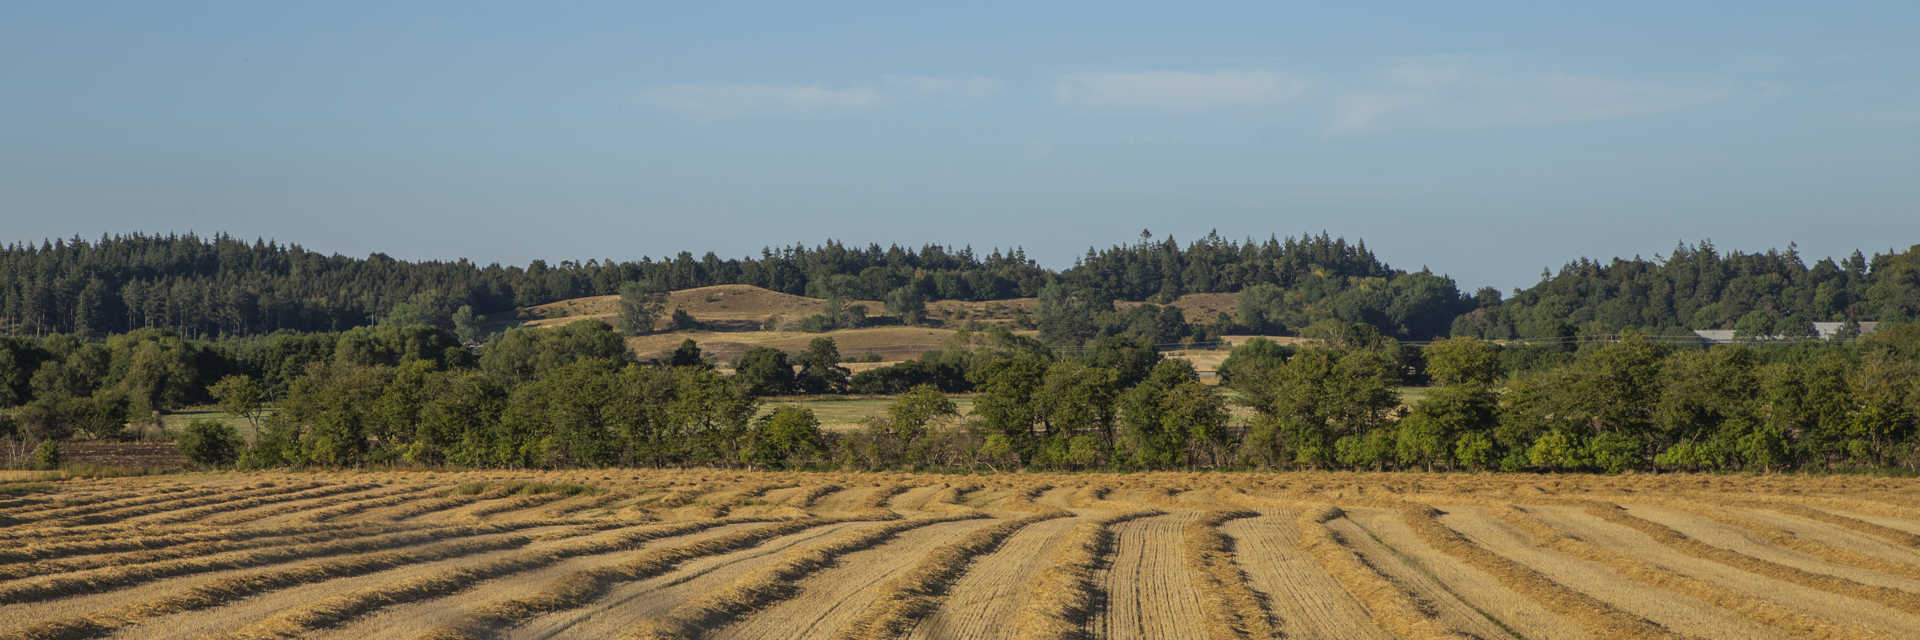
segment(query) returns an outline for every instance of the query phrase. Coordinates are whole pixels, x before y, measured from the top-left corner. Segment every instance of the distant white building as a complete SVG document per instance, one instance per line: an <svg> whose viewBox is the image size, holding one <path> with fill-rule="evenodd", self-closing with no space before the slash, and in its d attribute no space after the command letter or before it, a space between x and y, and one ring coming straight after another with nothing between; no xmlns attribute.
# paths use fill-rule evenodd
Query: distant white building
<svg viewBox="0 0 1920 640"><path fill-rule="evenodd" d="M1718 330L1694 330L1693 333L1709 344L1723 344L1735 342L1735 331L1730 329ZM1831 339L1847 324L1843 322L1816 322L1811 323L1821 339ZM1860 335L1868 335L1877 329L1878 322L1859 322Z"/></svg>

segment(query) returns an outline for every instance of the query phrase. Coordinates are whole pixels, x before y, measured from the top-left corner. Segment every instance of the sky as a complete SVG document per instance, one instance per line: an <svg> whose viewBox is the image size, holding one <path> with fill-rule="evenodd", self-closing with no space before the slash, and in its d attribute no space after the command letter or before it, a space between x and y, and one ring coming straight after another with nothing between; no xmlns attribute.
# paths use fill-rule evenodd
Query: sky
<svg viewBox="0 0 1920 640"><path fill-rule="evenodd" d="M1796 246L1809 258L1906 248L1920 239L1920 2L915 3L65 2L0 2L0 243L131 232L222 232L350 255L526 264L530 259L634 259L687 251L743 257L765 246L824 242L1023 248L1046 267L1066 268L1089 248L1135 241L1143 229L1184 243L1214 230L1232 240L1323 232L1363 241L1392 266L1451 274L1463 287L1523 287L1573 259L1666 255L1677 243L1710 240L1722 251Z"/></svg>

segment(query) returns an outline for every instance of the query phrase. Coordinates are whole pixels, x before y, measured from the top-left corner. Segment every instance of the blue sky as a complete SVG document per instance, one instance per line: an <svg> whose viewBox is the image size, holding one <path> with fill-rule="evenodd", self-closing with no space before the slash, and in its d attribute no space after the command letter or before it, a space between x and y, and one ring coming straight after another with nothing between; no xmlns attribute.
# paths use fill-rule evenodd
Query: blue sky
<svg viewBox="0 0 1920 640"><path fill-rule="evenodd" d="M1362 239L1393 265L1451 273L1465 286L1523 287L1572 258L1663 254L1683 239L1754 251L1795 242L1808 257L1907 247L1920 237L1920 3L1411 3L1279 4L977 3L935 9L912 3L91 3L0 2L0 242L131 231L218 231L297 242L320 251L491 262L656 256L684 249L745 256L762 246L824 241L1022 247L1046 265L1063 268L1089 247L1131 241L1144 228L1186 241L1213 229L1233 239L1321 231Z"/></svg>

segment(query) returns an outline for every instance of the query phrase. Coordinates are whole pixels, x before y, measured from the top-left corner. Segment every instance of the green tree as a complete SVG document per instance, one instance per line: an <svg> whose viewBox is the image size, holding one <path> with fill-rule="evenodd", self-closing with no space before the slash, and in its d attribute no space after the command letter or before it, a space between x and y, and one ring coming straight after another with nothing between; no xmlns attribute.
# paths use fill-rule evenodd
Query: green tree
<svg viewBox="0 0 1920 640"><path fill-rule="evenodd" d="M936 387L923 384L914 387L888 407L886 423L892 434L907 444L908 448L926 434L930 423L938 418L959 416L957 405Z"/></svg>
<svg viewBox="0 0 1920 640"><path fill-rule="evenodd" d="M628 282L619 288L619 299L616 315L617 328L630 334L641 335L653 332L655 325L663 311L667 291L651 282Z"/></svg>
<svg viewBox="0 0 1920 640"><path fill-rule="evenodd" d="M1749 340L1767 340L1775 337L1775 330L1776 318L1770 313L1758 310L1754 310L1743 315L1735 325L1734 337Z"/></svg>
<svg viewBox="0 0 1920 640"><path fill-rule="evenodd" d="M1271 283L1259 283L1242 290L1237 297L1238 323L1248 330L1257 333L1272 335L1284 334L1287 330L1284 320L1286 315L1286 291Z"/></svg>
<svg viewBox="0 0 1920 640"><path fill-rule="evenodd" d="M758 396L785 394L795 390L795 378L793 369L784 351L767 347L754 347L745 352L735 366L735 375L748 393Z"/></svg>
<svg viewBox="0 0 1920 640"><path fill-rule="evenodd" d="M85 398L69 398L59 401L60 413L80 434L89 439L103 439L121 436L128 419L131 402L125 393L117 390L107 389Z"/></svg>
<svg viewBox="0 0 1920 640"><path fill-rule="evenodd" d="M796 360L801 368L795 381L797 388L806 393L844 393L848 388L850 371L841 365L841 357L834 339L827 337L814 338Z"/></svg>
<svg viewBox="0 0 1920 640"><path fill-rule="evenodd" d="M1116 372L1111 369L1091 367L1075 362L1062 361L1049 364L1039 386L1031 395L1033 407L1047 436L1092 434L1105 449L1111 447L1115 414L1115 404L1119 391Z"/></svg>
<svg viewBox="0 0 1920 640"><path fill-rule="evenodd" d="M917 324L923 319L925 312L925 298L916 287L908 285L895 288L886 295L885 306L887 311L896 315L901 319L902 323L910 325Z"/></svg>
<svg viewBox="0 0 1920 640"><path fill-rule="evenodd" d="M1071 293L1065 285L1056 281L1049 283L1041 289L1035 308L1035 320L1042 340L1049 343L1079 345L1097 335L1096 318L1101 308L1084 296Z"/></svg>
<svg viewBox="0 0 1920 640"><path fill-rule="evenodd" d="M495 336L484 349L479 359L480 368L504 382L520 382L533 379L555 369L583 360L598 360L615 364L629 362L632 357L622 338L606 323L593 320L581 320L556 328L516 328Z"/></svg>
<svg viewBox="0 0 1920 640"><path fill-rule="evenodd" d="M1230 416L1224 401L1216 390L1195 380L1190 380L1174 386L1168 391L1162 416L1164 433L1179 433L1184 435L1189 465L1199 463L1211 467L1222 465L1233 445L1228 426Z"/></svg>
<svg viewBox="0 0 1920 640"><path fill-rule="evenodd" d="M175 438L180 453L189 460L204 467L215 468L230 466L236 462L244 445L239 433L228 425L208 420L196 420L189 423Z"/></svg>
<svg viewBox="0 0 1920 640"><path fill-rule="evenodd" d="M1595 466L1608 473L1618 473L1626 470L1643 466L1646 461L1643 451L1644 446L1638 436L1616 431L1609 431L1597 435L1588 442L1589 457Z"/></svg>
<svg viewBox="0 0 1920 640"><path fill-rule="evenodd" d="M802 465L807 461L819 458L824 449L824 438L817 419L810 409L794 406L780 406L758 421L750 434L748 445L741 452L742 462L762 468L784 468Z"/></svg>
<svg viewBox="0 0 1920 640"><path fill-rule="evenodd" d="M461 305L451 314L451 325L455 335L461 342L470 344L480 342L483 334L479 319L471 305Z"/></svg>
<svg viewBox="0 0 1920 640"><path fill-rule="evenodd" d="M1464 468L1475 471L1480 471L1492 468L1496 461L1495 443L1483 433L1470 432L1461 435L1456 441L1454 450L1456 462Z"/></svg>
<svg viewBox="0 0 1920 640"><path fill-rule="evenodd" d="M1481 385L1441 387L1415 405L1410 415L1400 421L1397 426L1396 456L1401 464L1423 466L1429 469L1436 463L1444 464L1453 461L1456 439L1463 434L1490 431L1497 422L1497 399L1493 392Z"/></svg>
<svg viewBox="0 0 1920 640"><path fill-rule="evenodd" d="M1581 444L1578 437L1563 431L1555 430L1542 435L1527 449L1527 459L1533 467L1546 470L1568 470L1580 468L1586 464Z"/></svg>
<svg viewBox="0 0 1920 640"><path fill-rule="evenodd" d="M241 375L226 376L207 390L223 412L241 417L247 420L253 432L259 432L259 419L264 411L266 398L264 391L257 381L250 377Z"/></svg>
<svg viewBox="0 0 1920 640"><path fill-rule="evenodd" d="M1254 337L1233 348L1226 359L1220 364L1218 373L1222 382L1233 386L1237 380L1253 380L1261 376L1270 376L1281 367L1292 354L1293 350L1262 337Z"/></svg>
<svg viewBox="0 0 1920 640"><path fill-rule="evenodd" d="M1501 364L1497 348L1493 344L1471 337L1441 338L1423 348L1429 375L1437 382L1444 385L1475 384L1490 386L1497 382L1501 374Z"/></svg>
<svg viewBox="0 0 1920 640"><path fill-rule="evenodd" d="M711 368L712 364L707 361L697 343L691 339L685 339L672 353L667 364L673 367L704 367Z"/></svg>
<svg viewBox="0 0 1920 640"><path fill-rule="evenodd" d="M978 423L987 447L1005 447L1005 452L991 453L983 451L986 460L1003 460L1002 453L1011 459L1013 464L1020 464L1031 458L1037 450L1037 436L1034 430L1041 416L1035 397L1048 371L1048 361L1036 356L1022 355L989 362L967 374L977 392L973 413L980 418Z"/></svg>

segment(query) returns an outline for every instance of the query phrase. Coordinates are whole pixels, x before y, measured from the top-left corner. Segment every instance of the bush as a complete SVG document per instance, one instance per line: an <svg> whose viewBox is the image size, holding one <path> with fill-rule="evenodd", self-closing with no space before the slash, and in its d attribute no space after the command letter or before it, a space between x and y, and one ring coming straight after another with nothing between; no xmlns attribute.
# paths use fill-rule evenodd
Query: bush
<svg viewBox="0 0 1920 640"><path fill-rule="evenodd" d="M208 467L222 467L232 465L238 458L243 445L239 433L232 427L215 421L197 420L190 423L175 439L183 456L194 463Z"/></svg>
<svg viewBox="0 0 1920 640"><path fill-rule="evenodd" d="M1595 437L1589 442L1588 447L1593 463L1608 473L1618 473L1639 466L1642 461L1642 443L1639 438L1616 431L1608 431Z"/></svg>
<svg viewBox="0 0 1920 640"><path fill-rule="evenodd" d="M1577 437L1562 431L1556 430L1541 435L1527 451L1527 457L1533 467L1545 470L1564 470L1582 467L1586 462L1581 455L1582 447Z"/></svg>
<svg viewBox="0 0 1920 640"><path fill-rule="evenodd" d="M56 442L51 440L47 440L42 442L34 451L32 455L33 466L37 469L44 470L58 470L64 461Z"/></svg>
<svg viewBox="0 0 1920 640"><path fill-rule="evenodd" d="M1475 471L1479 471L1487 469L1494 464L1494 442L1481 433L1468 433L1461 436L1455 443L1455 453L1458 463L1464 468Z"/></svg>

